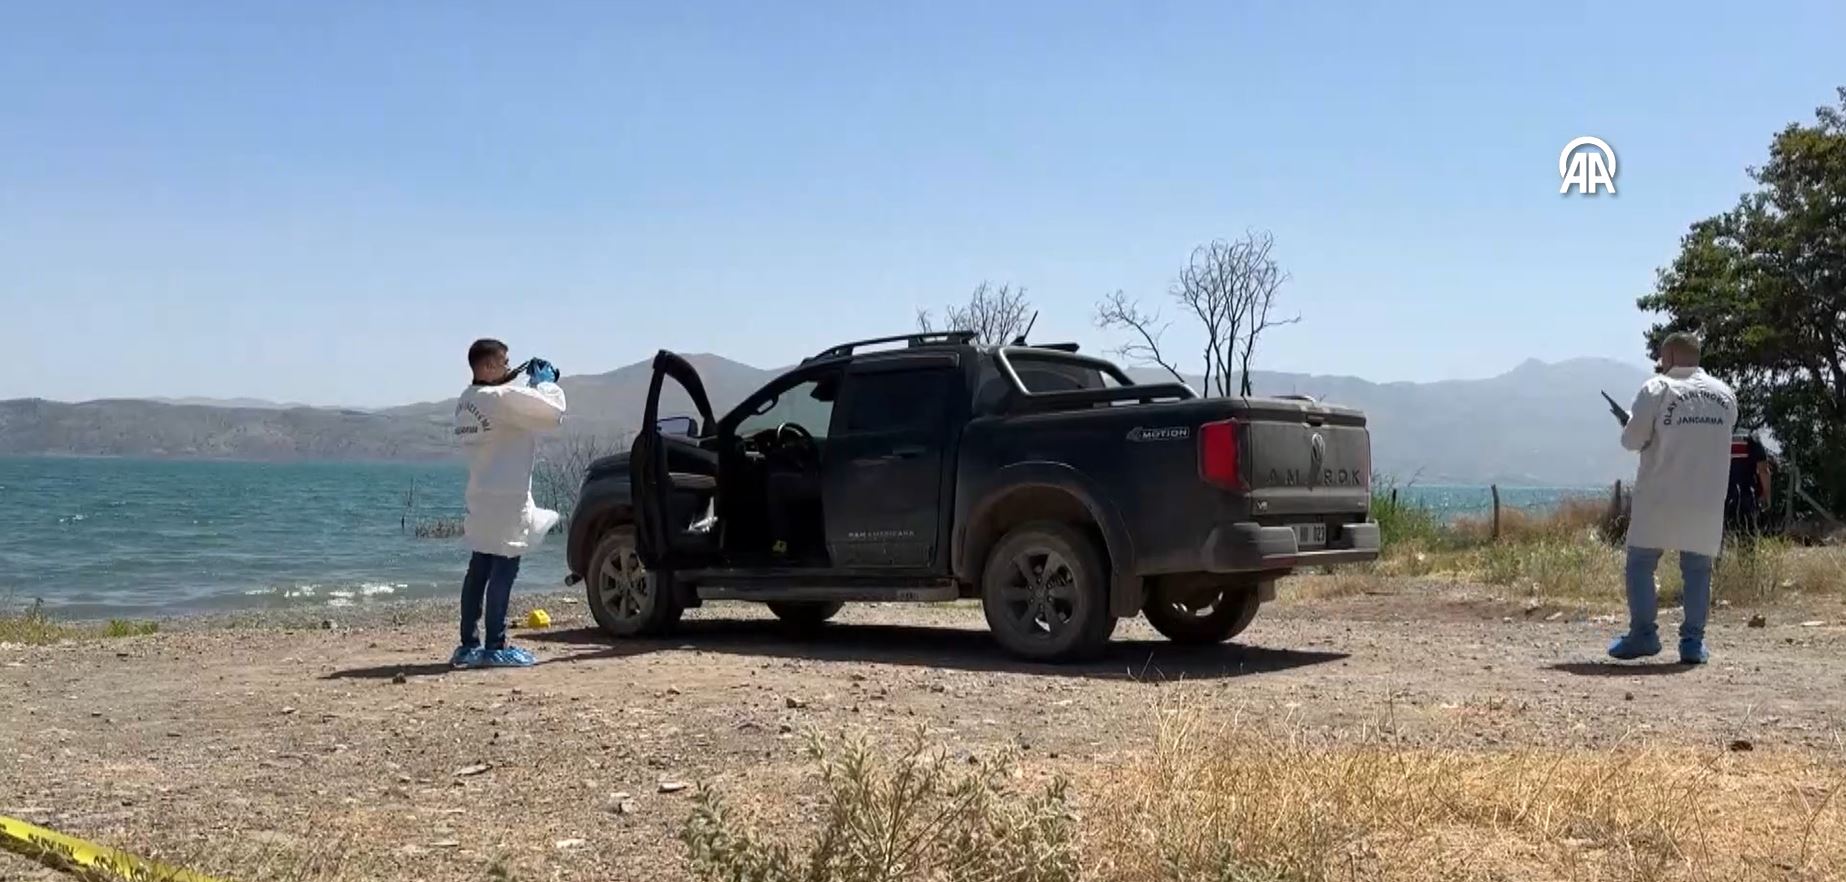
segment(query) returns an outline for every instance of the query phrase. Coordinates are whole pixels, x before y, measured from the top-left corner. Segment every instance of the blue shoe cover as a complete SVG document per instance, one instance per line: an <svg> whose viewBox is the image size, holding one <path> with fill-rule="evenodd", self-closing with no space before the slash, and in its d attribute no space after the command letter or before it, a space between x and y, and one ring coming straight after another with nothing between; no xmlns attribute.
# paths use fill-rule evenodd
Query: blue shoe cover
<svg viewBox="0 0 1846 882"><path fill-rule="evenodd" d="M494 650L489 650L484 653L479 664L484 667L528 667L536 664L537 660L533 654L522 648L509 646Z"/></svg>
<svg viewBox="0 0 1846 882"><path fill-rule="evenodd" d="M1632 660L1659 654L1662 648L1657 634L1636 634L1631 632L1614 641L1607 651L1611 657L1621 660Z"/></svg>
<svg viewBox="0 0 1846 882"><path fill-rule="evenodd" d="M1694 639L1681 639L1679 646L1680 657L1683 664L1696 665L1705 664L1709 659L1709 655L1704 646L1702 640Z"/></svg>
<svg viewBox="0 0 1846 882"><path fill-rule="evenodd" d="M449 662L452 668L462 669L477 666L481 660L482 650L477 646L473 647L462 645L456 648L452 654Z"/></svg>

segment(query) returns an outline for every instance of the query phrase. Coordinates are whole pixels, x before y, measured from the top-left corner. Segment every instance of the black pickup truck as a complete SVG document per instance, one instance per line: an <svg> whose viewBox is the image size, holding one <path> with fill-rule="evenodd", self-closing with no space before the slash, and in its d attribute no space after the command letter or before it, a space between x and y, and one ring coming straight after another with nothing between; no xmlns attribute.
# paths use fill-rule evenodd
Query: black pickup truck
<svg viewBox="0 0 1846 882"><path fill-rule="evenodd" d="M759 601L790 624L818 625L848 602L980 600L993 633L1006 650L1032 660L1064 660L1092 654L1105 645L1118 619L1143 614L1169 640L1219 642L1240 633L1274 591L1275 580L1298 567L1362 562L1378 556L1379 530L1369 519L1370 437L1362 413L1302 399L1201 399L1182 383L1136 385L1118 366L1063 345L985 346L964 332L886 338L831 347L765 386L721 418L715 417L698 374L687 360L664 350L655 357L643 422L631 452L596 461L585 479L567 538L570 580L586 582L589 606L601 628L618 637L662 633L703 600ZM661 394L667 380L680 385L699 416L660 418Z"/></svg>

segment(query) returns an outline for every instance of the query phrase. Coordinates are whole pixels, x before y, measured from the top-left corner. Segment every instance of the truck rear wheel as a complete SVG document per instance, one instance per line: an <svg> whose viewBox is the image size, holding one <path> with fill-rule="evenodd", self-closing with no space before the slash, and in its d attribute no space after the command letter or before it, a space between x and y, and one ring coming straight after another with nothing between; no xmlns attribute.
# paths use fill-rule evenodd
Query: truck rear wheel
<svg viewBox="0 0 1846 882"><path fill-rule="evenodd" d="M1040 522L1018 526L1006 534L990 553L982 579L983 610L992 632L1003 647L1016 656L1035 661L1062 661L1094 656L1107 641L1117 622L1108 609L1109 575L1093 540L1078 530L1062 523Z"/></svg>
<svg viewBox="0 0 1846 882"><path fill-rule="evenodd" d="M1226 641L1243 632L1253 620L1262 602L1262 593L1258 585L1231 585L1215 591L1179 591L1157 586L1148 599L1143 611L1150 624L1160 633L1173 642L1187 644L1206 644Z"/></svg>
<svg viewBox="0 0 1846 882"><path fill-rule="evenodd" d="M840 602L794 602L770 602L766 604L773 614L784 623L797 628L815 628L834 617L845 605Z"/></svg>
<svg viewBox="0 0 1846 882"><path fill-rule="evenodd" d="M608 531L598 543L589 561L586 583L588 605L596 622L609 635L619 637L649 636L668 632L677 624L683 610L667 583L658 573L649 572L638 558L633 527L624 525Z"/></svg>

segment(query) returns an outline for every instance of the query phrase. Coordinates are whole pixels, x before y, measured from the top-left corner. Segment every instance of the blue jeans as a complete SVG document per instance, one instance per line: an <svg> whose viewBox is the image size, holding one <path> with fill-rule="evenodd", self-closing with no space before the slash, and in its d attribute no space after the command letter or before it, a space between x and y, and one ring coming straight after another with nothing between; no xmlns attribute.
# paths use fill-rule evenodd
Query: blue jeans
<svg viewBox="0 0 1846 882"><path fill-rule="evenodd" d="M1657 635L1657 599L1654 576L1663 551L1656 549L1629 547L1627 551L1626 572L1626 588L1630 619L1630 635ZM1684 620L1680 632L1681 640L1702 640L1709 612L1714 559L1709 556L1679 551L1679 563L1684 585L1683 596Z"/></svg>
<svg viewBox="0 0 1846 882"><path fill-rule="evenodd" d="M520 566L520 558L474 552L462 586L460 640L462 646L472 648L481 647L477 626L482 617L485 602L486 634L486 648L491 651L506 646L506 617L510 602L510 594Z"/></svg>

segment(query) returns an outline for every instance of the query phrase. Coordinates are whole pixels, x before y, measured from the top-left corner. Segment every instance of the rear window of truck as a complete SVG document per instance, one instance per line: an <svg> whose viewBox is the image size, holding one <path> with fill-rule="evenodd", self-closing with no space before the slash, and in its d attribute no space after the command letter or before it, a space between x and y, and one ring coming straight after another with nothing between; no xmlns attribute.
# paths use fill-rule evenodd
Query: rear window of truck
<svg viewBox="0 0 1846 882"><path fill-rule="evenodd" d="M1060 359L1054 356L1040 357L1013 355L1010 361L1026 390L1033 394L1106 388L1120 385L1113 377L1088 364ZM986 359L982 364L975 402L975 413L986 414L997 412L1011 386L993 359Z"/></svg>

